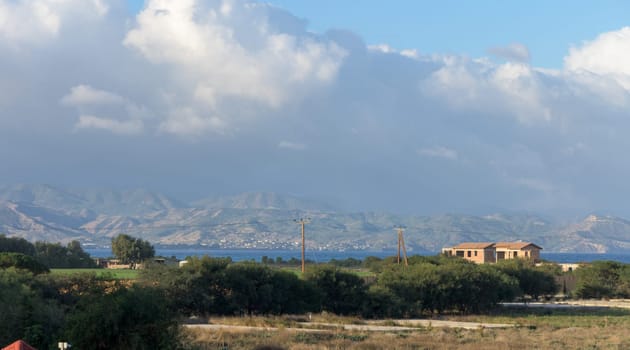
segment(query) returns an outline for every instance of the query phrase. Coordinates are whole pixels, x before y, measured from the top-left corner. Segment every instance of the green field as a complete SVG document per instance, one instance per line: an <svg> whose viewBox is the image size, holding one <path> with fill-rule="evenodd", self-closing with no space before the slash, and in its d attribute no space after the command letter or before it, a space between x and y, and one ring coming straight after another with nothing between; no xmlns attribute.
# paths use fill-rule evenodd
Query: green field
<svg viewBox="0 0 630 350"><path fill-rule="evenodd" d="M137 279L140 270L124 269L114 269L92 268L69 268L65 269L59 268L57 269L51 269L51 273L55 275L67 275L87 273L95 274L99 277L102 277L116 279Z"/></svg>

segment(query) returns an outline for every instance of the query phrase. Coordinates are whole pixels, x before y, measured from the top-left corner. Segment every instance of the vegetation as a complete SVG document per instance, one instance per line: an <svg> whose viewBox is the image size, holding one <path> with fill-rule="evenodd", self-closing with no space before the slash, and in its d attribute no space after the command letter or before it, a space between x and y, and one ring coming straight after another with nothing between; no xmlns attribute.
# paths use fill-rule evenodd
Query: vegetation
<svg viewBox="0 0 630 350"><path fill-rule="evenodd" d="M49 269L44 265L32 257L21 253L3 252L5 253L0 253L0 268L6 269L7 268L14 268L19 269L26 270L34 274L38 274L42 273L49 272Z"/></svg>
<svg viewBox="0 0 630 350"><path fill-rule="evenodd" d="M58 243L38 242L35 243L35 255L38 260L50 268L94 268L96 265L92 258L82 248L78 241L72 241L65 246L65 247Z"/></svg>
<svg viewBox="0 0 630 350"><path fill-rule="evenodd" d="M112 239L112 252L116 258L118 258L122 264L130 264L134 265L155 256L155 248L147 241L124 234L120 234Z"/></svg>
<svg viewBox="0 0 630 350"><path fill-rule="evenodd" d="M94 268L96 265L89 255L82 248L78 241L72 241L65 247L58 243L38 242L33 244L22 238L14 237L7 237L4 235L0 235L0 253L18 253L32 258L47 268Z"/></svg>
<svg viewBox="0 0 630 350"><path fill-rule="evenodd" d="M186 331L190 344L201 349L229 349L233 350L256 349L301 349L305 350L342 349L358 350L363 349L431 349L439 350L454 349L483 350L526 349L625 349L630 347L630 338L627 334L627 329L630 325L630 311L614 309L572 309L500 308L490 314L482 316L472 315L447 315L440 318L447 320L472 321L482 321L492 323L507 323L515 326L504 328L489 328L469 329L430 327L418 327L411 331L370 332L334 329L311 332L282 328L283 319L261 319L256 321L262 326L274 325L280 329L276 331L261 330L248 332L238 331L211 332L199 329L191 329ZM410 326L404 322L387 321L385 325L398 326ZM251 320L239 318L232 321L242 324ZM317 320L330 323L336 320ZM231 321L221 319L222 324Z"/></svg>
<svg viewBox="0 0 630 350"><path fill-rule="evenodd" d="M596 261L575 271L577 279L575 295L580 298L630 298L630 265L611 261Z"/></svg>
<svg viewBox="0 0 630 350"><path fill-rule="evenodd" d="M558 290L557 278L563 274L558 268L550 265L537 266L526 260L513 260L491 265L478 265L456 257L436 256L428 257L414 256L409 258L409 266L395 264L394 259L337 260L330 264L310 265L304 275L288 271L282 261L268 259L262 263L242 262L206 257L192 258L182 267L148 264L146 269L126 275L130 270L95 273L95 269L53 269L48 273L50 265L81 265L86 257L78 242L65 246L38 242L34 246L21 240L0 236L0 336L0 346L21 338L40 349L56 349L56 341L66 340L77 348L112 349L175 349L183 347L186 339L195 345L228 343L230 349L250 348L262 344L307 348L316 343L335 348L375 348L388 343L380 336L358 332L330 332L324 329L314 333L259 333L238 338L228 335L214 343L193 332L182 332L178 325L182 317L248 316L244 320L255 320L257 316L270 316L277 321L287 315L324 314L351 317L342 322L367 322L375 318L445 317L463 320L496 321L521 325L523 330L486 330L458 333L418 328L417 332L400 334L388 340L402 348L412 348L413 341L427 341L436 337L442 340L433 344L447 344L457 348L469 343L457 343L463 339L483 347L502 337L522 337L526 332L540 328L545 331L562 327L591 327L598 322L590 316L558 310L538 312L527 309L504 309L497 305L505 301L551 298ZM630 295L630 265L611 262L597 262L568 274L576 278L575 297L626 297ZM154 255L153 247L145 241L123 235L114 238L119 254L133 263ZM630 314L621 312L605 314L605 326L620 328L630 326ZM298 327L298 322L283 320L277 327ZM559 348L545 340L532 347ZM557 340L562 346L571 347L574 343ZM356 269L370 270L370 274L357 274ZM623 346L630 344L613 340L614 344Z"/></svg>
<svg viewBox="0 0 630 350"><path fill-rule="evenodd" d="M114 269L92 268L63 268L61 269L50 269L50 273L55 276L68 276L86 274L90 274L94 275L99 278L103 279L114 280L134 280L138 278L140 272L136 269Z"/></svg>

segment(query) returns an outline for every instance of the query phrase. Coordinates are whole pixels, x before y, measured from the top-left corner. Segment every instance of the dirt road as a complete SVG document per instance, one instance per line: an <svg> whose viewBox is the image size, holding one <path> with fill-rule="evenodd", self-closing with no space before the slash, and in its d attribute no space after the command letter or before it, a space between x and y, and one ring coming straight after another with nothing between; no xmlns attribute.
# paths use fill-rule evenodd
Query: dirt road
<svg viewBox="0 0 630 350"><path fill-rule="evenodd" d="M289 327L285 328L271 327L241 326L222 324L189 324L184 326L190 328L214 330L243 331L276 331L280 329L297 332L322 332L334 330L350 330L374 332L383 332L412 331L427 327L440 328L440 327L470 329L489 328L508 328L515 325L507 324L483 323L471 322L459 322L455 321L410 319L412 320L388 320L387 323L393 323L396 325L383 325L384 321L370 321L365 324L342 324L334 323L304 322L298 323L299 327Z"/></svg>

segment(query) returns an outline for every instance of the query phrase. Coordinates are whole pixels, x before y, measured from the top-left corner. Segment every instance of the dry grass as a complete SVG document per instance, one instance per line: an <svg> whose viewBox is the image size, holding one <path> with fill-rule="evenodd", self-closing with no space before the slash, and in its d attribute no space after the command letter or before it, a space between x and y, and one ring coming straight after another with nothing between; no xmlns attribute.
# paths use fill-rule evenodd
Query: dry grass
<svg viewBox="0 0 630 350"><path fill-rule="evenodd" d="M279 327L278 331L230 331L186 330L192 346L198 349L227 349L231 350L250 349L265 346L275 349L313 350L354 349L398 349L405 350L430 349L443 350L447 349L496 350L530 349L630 349L630 314L624 310L589 310L572 312L563 310L550 313L543 310L511 310L504 315L454 317L463 321L479 321L495 323L513 323L519 325L512 328L467 330L443 328L419 328L413 331L399 332L365 332L334 330L314 333L298 331L290 331L279 325L295 322L282 317L270 318L249 318L250 325ZM224 318L211 320L216 323L245 325L242 318ZM334 322L334 317L327 315L317 315L317 321ZM356 319L340 318L341 323L356 323Z"/></svg>
<svg viewBox="0 0 630 350"><path fill-rule="evenodd" d="M238 350L253 349L259 346L275 346L284 349L316 350L349 349L428 349L443 350L447 349L496 350L527 349L623 349L630 348L630 338L625 327L611 327L606 329L590 328L569 328L563 329L541 328L534 329L524 328L471 330L451 329L428 329L409 332L384 333L380 332L367 333L363 332L338 331L327 333L297 333L284 330L272 332L267 331L255 332L212 332L197 330L188 331L198 349L223 349Z"/></svg>

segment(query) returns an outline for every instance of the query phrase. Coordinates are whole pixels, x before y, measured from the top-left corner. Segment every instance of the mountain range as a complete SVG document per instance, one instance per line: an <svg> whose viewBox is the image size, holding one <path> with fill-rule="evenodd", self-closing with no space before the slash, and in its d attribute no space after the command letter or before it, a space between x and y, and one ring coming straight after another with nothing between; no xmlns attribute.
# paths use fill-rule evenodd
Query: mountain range
<svg viewBox="0 0 630 350"><path fill-rule="evenodd" d="M66 242L77 239L85 246L108 246L114 236L123 233L146 239L156 245L173 246L202 246L218 248L294 249L300 246L300 226L294 221L299 218L309 218L306 228L308 249L343 250L372 250L395 249L397 244L395 226L404 226L407 249L413 252L437 252L443 247L466 241L532 241L550 252L630 252L630 221L613 216L591 215L572 223L558 223L541 215L525 214L496 214L484 216L457 215L453 214L436 216L402 215L380 212L348 212L336 210L332 205L312 199L274 193L245 193L232 196L215 196L188 203L161 194L141 189L125 190L97 189L68 189L45 185L17 185L0 187L0 233L22 237L32 241Z"/></svg>

